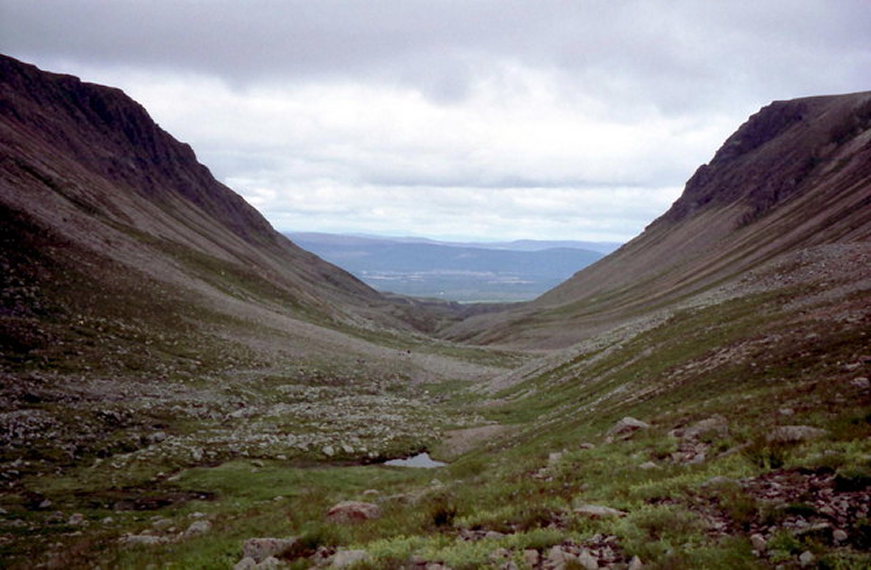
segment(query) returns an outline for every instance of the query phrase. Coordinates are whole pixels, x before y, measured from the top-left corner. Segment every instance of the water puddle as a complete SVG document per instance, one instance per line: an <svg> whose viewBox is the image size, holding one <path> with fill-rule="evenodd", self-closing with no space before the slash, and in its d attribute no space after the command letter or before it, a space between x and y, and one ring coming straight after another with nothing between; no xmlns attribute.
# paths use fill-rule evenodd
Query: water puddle
<svg viewBox="0 0 871 570"><path fill-rule="evenodd" d="M446 466L448 463L433 460L426 451L417 455L403 459L395 459L385 462L385 465L392 466L415 468L436 468Z"/></svg>

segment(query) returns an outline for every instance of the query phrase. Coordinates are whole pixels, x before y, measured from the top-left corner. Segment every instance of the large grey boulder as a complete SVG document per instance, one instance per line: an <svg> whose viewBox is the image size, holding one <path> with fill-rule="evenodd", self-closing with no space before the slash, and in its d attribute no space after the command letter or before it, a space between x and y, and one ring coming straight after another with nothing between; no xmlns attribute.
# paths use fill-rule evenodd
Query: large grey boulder
<svg viewBox="0 0 871 570"><path fill-rule="evenodd" d="M379 505L371 503L356 501L345 501L335 505L327 512L327 517L330 521L344 523L356 522L380 518L381 512Z"/></svg>

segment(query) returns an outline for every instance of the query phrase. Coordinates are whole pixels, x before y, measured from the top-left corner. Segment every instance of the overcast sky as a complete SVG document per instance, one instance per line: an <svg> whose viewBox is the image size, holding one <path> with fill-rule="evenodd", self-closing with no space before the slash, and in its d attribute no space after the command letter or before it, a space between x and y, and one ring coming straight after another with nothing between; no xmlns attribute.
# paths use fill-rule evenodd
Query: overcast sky
<svg viewBox="0 0 871 570"><path fill-rule="evenodd" d="M0 51L46 69L120 87L145 106L162 128L193 146L199 158L219 178L257 207L278 230L352 232L484 240L517 238L627 241L677 199L686 180L748 116L772 100L871 89L871 0L462 1L198 0L0 0Z"/></svg>

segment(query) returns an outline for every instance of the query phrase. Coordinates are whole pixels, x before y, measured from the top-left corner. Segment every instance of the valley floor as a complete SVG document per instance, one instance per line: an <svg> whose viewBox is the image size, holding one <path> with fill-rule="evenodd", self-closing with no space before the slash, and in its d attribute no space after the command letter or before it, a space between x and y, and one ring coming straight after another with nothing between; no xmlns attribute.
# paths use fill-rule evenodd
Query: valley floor
<svg viewBox="0 0 871 570"><path fill-rule="evenodd" d="M164 376L31 368L4 372L0 426L3 486L0 496L0 566L11 568L248 568L288 567L405 568L868 568L871 564L871 257L869 244L849 244L804 251L669 309L644 315L567 350L542 354L465 347L418 338L381 337L392 355L376 362L343 358L305 360L275 351L269 357L225 354L222 366L167 371ZM382 461L426 450L449 465L431 470L384 466Z"/></svg>

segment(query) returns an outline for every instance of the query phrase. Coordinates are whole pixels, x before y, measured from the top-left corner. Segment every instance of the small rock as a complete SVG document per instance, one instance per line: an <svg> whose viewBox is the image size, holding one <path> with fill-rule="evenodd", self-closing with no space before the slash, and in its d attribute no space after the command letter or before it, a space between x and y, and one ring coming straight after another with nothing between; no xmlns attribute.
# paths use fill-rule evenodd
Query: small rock
<svg viewBox="0 0 871 570"><path fill-rule="evenodd" d="M750 536L750 540L754 551L762 553L767 550L767 542L765 538L761 534L755 533Z"/></svg>
<svg viewBox="0 0 871 570"><path fill-rule="evenodd" d="M335 451L333 447L329 445L322 447L322 453L328 457L331 457L335 455Z"/></svg>
<svg viewBox="0 0 871 570"><path fill-rule="evenodd" d="M67 524L71 525L78 526L86 524L85 516L81 513L75 513L68 518Z"/></svg>
<svg viewBox="0 0 871 570"><path fill-rule="evenodd" d="M540 559L540 555L538 551L533 549L528 549L523 551L523 561L529 566L534 568L538 566Z"/></svg>
<svg viewBox="0 0 871 570"><path fill-rule="evenodd" d="M53 504L51 500L47 499L44 499L43 501L39 503L38 508L41 509L46 509L50 507Z"/></svg>
<svg viewBox="0 0 871 570"><path fill-rule="evenodd" d="M191 450L191 456L193 460L193 461L198 462L202 461L204 454L204 453L203 449L199 448L194 448L192 449Z"/></svg>
<svg viewBox="0 0 871 570"><path fill-rule="evenodd" d="M587 450L595 448L595 445L591 443L587 442L582 442L584 443L579 444L579 448L582 449Z"/></svg>
<svg viewBox="0 0 871 570"><path fill-rule="evenodd" d="M166 440L168 436L164 431L158 431L151 434L147 437L149 443L154 444L162 442Z"/></svg>
<svg viewBox="0 0 871 570"><path fill-rule="evenodd" d="M548 466L553 467L559 463L563 456L563 452L551 452L548 457Z"/></svg>
<svg viewBox="0 0 871 570"><path fill-rule="evenodd" d="M699 421L686 428L683 432L683 439L690 440L699 440L706 436L714 436L723 437L727 436L729 432L727 419L720 415L715 415Z"/></svg>
<svg viewBox="0 0 871 570"><path fill-rule="evenodd" d="M736 484L738 482L735 479L723 476L714 476L701 484L702 487L712 487L728 485Z"/></svg>
<svg viewBox="0 0 871 570"><path fill-rule="evenodd" d="M583 504L573 509L574 513L594 519L625 516L627 513L620 510L605 506L589 504Z"/></svg>
<svg viewBox="0 0 871 570"><path fill-rule="evenodd" d="M334 522L341 522L345 523L361 521L379 518L381 514L380 508L376 504L356 501L346 501L335 505L328 511L327 518Z"/></svg>
<svg viewBox="0 0 871 570"><path fill-rule="evenodd" d="M159 530L164 530L172 526L173 526L173 520L166 518L158 518L152 522L152 528Z"/></svg>
<svg viewBox="0 0 871 570"><path fill-rule="evenodd" d="M844 530L838 529L832 532L832 536L833 540L838 543L846 541L848 537L848 534Z"/></svg>
<svg viewBox="0 0 871 570"><path fill-rule="evenodd" d="M101 523L105 525L113 524L114 522L114 518L110 516L107 516L101 520Z"/></svg>
<svg viewBox="0 0 871 570"><path fill-rule="evenodd" d="M647 423L632 417L626 416L617 422L608 431L606 435L611 437L615 436L619 436L624 439L629 437L637 431L650 428L650 425Z"/></svg>
<svg viewBox="0 0 871 570"><path fill-rule="evenodd" d="M339 568L343 568L369 559L369 555L367 551L363 550L339 550L333 557L331 561L331 567Z"/></svg>
<svg viewBox="0 0 871 570"><path fill-rule="evenodd" d="M633 556L628 566L627 570L640 570L643 568L643 564L641 560L638 556Z"/></svg>
<svg viewBox="0 0 871 570"><path fill-rule="evenodd" d="M854 387L864 390L871 388L871 380L866 377L858 377L854 379L849 383Z"/></svg>
<svg viewBox="0 0 871 570"><path fill-rule="evenodd" d="M795 414L794 408L790 408L786 407L788 408L780 408L778 411L779 414L783 416L791 416Z"/></svg>
<svg viewBox="0 0 871 570"><path fill-rule="evenodd" d="M489 558L492 560L503 560L508 559L511 555L510 551L505 548L498 548L489 554Z"/></svg>
<svg viewBox="0 0 871 570"><path fill-rule="evenodd" d="M255 568L258 570L277 570L286 567L283 562L276 558L270 556L265 559L261 562L257 564Z"/></svg>
<svg viewBox="0 0 871 570"><path fill-rule="evenodd" d="M204 534L210 531L212 526L208 520L201 519L193 522L184 533L184 537L191 537L199 535Z"/></svg>
<svg viewBox="0 0 871 570"><path fill-rule="evenodd" d="M253 558L245 557L234 565L233 570L254 570L257 566L257 562Z"/></svg>
<svg viewBox="0 0 871 570"><path fill-rule="evenodd" d="M133 546L138 545L142 545L151 546L166 543L167 539L164 537L149 535L125 535L119 540L124 544Z"/></svg>
<svg viewBox="0 0 871 570"><path fill-rule="evenodd" d="M804 551L799 557L800 566L804 567L809 566L815 562L815 556L809 551Z"/></svg>
<svg viewBox="0 0 871 570"><path fill-rule="evenodd" d="M828 434L827 430L805 425L788 425L775 427L768 435L766 439L770 442L783 443L797 443L822 438Z"/></svg>
<svg viewBox="0 0 871 570"><path fill-rule="evenodd" d="M548 551L547 562L555 566L564 565L569 561L575 559L575 556L568 552L559 545L555 545Z"/></svg>
<svg viewBox="0 0 871 570"><path fill-rule="evenodd" d="M349 455L353 454L355 450L354 449L353 447L347 444L343 444L341 447L344 453L348 454Z"/></svg>
<svg viewBox="0 0 871 570"><path fill-rule="evenodd" d="M596 570L599 566L597 558L592 555L588 550L582 550L577 556L577 562L587 570Z"/></svg>
<svg viewBox="0 0 871 570"><path fill-rule="evenodd" d="M381 494L381 492L375 489L368 489L362 492L363 496L376 496Z"/></svg>
<svg viewBox="0 0 871 570"><path fill-rule="evenodd" d="M243 556L252 559L256 562L260 562L271 556L280 556L288 552L296 546L298 539L294 537L286 538L252 538L245 541L243 545Z"/></svg>
<svg viewBox="0 0 871 570"><path fill-rule="evenodd" d="M658 467L657 463L650 461L645 462L639 465L639 469L646 470L657 469Z"/></svg>

